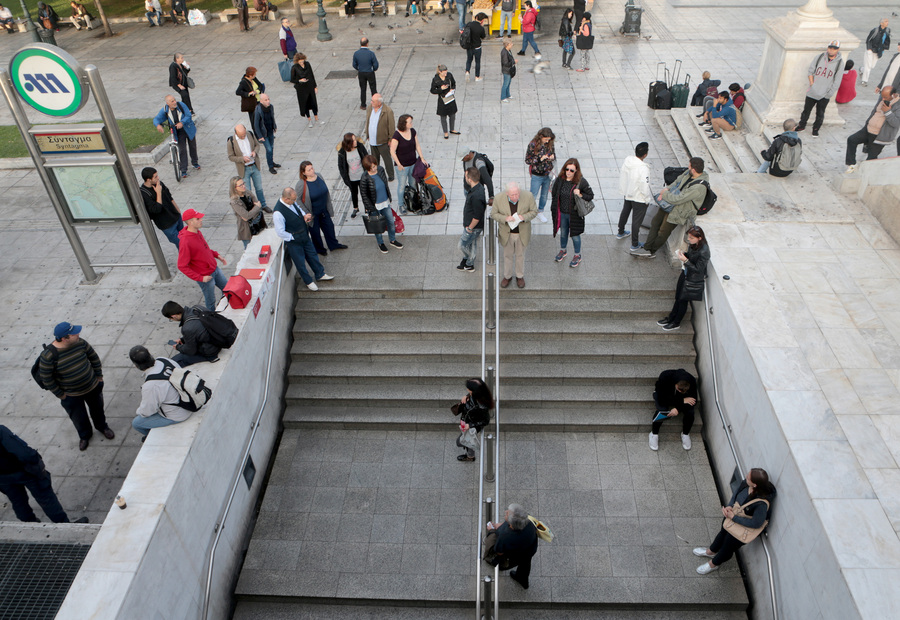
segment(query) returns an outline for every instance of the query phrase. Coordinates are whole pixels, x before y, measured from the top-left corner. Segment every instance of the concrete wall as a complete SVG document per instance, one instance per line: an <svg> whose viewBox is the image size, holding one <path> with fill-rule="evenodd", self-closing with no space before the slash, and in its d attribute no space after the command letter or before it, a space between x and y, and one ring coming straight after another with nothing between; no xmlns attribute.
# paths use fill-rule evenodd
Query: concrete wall
<svg viewBox="0 0 900 620"><path fill-rule="evenodd" d="M859 169L859 187L857 191L857 196L862 199L874 216L895 241L900 242L900 211L896 208L900 201L900 157L894 157L863 162ZM892 144L885 148L891 150Z"/></svg>
<svg viewBox="0 0 900 620"><path fill-rule="evenodd" d="M295 300L294 272L283 269L281 281L276 281L282 254L281 243L271 229L256 237L236 269L258 267L257 255L261 244L271 244L275 254L263 279L252 281L254 293L250 308L223 311L241 330L234 347L221 353L219 363L192 366L213 386L214 394L209 404L186 422L151 431L121 489L127 509L112 507L58 615L59 620L158 618L198 618L203 604L208 556L219 520L231 489L232 480L240 466L253 421L263 397L269 337L274 321L278 321L269 387L269 395L251 453L257 472L250 490L242 478L217 551L209 618L227 618L231 590L254 505L257 499L279 427ZM252 308L258 298L261 306L255 317ZM279 288L281 292L278 308L274 306Z"/></svg>
<svg viewBox="0 0 900 620"><path fill-rule="evenodd" d="M761 354L747 345L742 328L730 304L748 290L726 290L752 286L741 277L726 282L711 262L706 291L711 311L711 324L719 389L719 400L732 431L738 454L745 468L763 467L779 490L768 532L768 542L772 556L780 618L812 620L818 618L849 620L861 618L806 485L793 455L775 407L791 404L777 402L785 393L767 391L754 356ZM735 464L715 403L706 316L701 302L694 302L693 320L696 333L697 366L702 379L701 392L704 420L703 432L718 480L723 504L731 497L730 483ZM760 620L772 618L769 583L764 551L760 542L752 542L739 553L748 572L748 580L754 605L752 617ZM819 463L822 470L827 471L829 463Z"/></svg>

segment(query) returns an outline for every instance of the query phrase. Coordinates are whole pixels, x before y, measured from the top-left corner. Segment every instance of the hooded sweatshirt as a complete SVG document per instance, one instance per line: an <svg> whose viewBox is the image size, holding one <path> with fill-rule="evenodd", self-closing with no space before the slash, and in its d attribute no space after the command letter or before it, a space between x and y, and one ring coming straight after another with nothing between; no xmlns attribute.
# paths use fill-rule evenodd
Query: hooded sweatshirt
<svg viewBox="0 0 900 620"><path fill-rule="evenodd" d="M787 131L775 137L769 149L762 151L761 155L765 161L772 162L768 173L772 176L781 177L785 177L791 174L792 170L785 171L779 168L775 159L785 144L792 146L802 143L796 131Z"/></svg>
<svg viewBox="0 0 900 620"><path fill-rule="evenodd" d="M650 168L648 164L642 159L633 155L627 157L620 172L619 189L625 200L648 204L652 199L652 193L649 182Z"/></svg>
<svg viewBox="0 0 900 620"><path fill-rule="evenodd" d="M814 76L814 81L807 91L807 97L816 100L833 98L837 92L842 78L844 61L839 51L833 59L829 61L827 52L823 52L814 58L809 67L808 75Z"/></svg>

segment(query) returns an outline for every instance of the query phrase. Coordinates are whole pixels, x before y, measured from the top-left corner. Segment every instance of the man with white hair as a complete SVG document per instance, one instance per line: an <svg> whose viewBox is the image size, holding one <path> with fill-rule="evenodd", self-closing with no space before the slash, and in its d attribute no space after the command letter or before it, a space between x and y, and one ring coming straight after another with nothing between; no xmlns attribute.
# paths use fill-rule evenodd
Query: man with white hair
<svg viewBox="0 0 900 620"><path fill-rule="evenodd" d="M538 536L536 527L529 518L526 510L520 505L514 503L509 505L505 513L505 521L501 523L487 523L487 530L497 530L497 540L494 546L495 553L502 558L509 560L510 567L518 567L510 572L510 577L527 590L529 586L529 578L531 567L531 559L536 553L538 546Z"/></svg>
<svg viewBox="0 0 900 620"><path fill-rule="evenodd" d="M525 288L524 271L525 250L531 237L531 221L539 214L534 196L531 192L520 189L517 183L511 182L506 185L506 191L498 193L495 197L490 217L498 223L498 233L500 242L503 247L504 265L504 276L500 284L502 288L508 287L515 271L517 287Z"/></svg>
<svg viewBox="0 0 900 620"><path fill-rule="evenodd" d="M227 139L226 146L226 154L231 161L235 163L238 175L244 180L245 186L249 191L252 180L256 195L264 210L268 210L262 187L262 180L259 163L259 150L260 144L253 132L247 130L243 124L237 124L234 128L234 134Z"/></svg>
<svg viewBox="0 0 900 620"><path fill-rule="evenodd" d="M865 41L866 48L864 53L863 66L861 77L862 86L867 86L870 74L883 54L890 46L890 34L889 21L886 17L881 19L879 25L870 31Z"/></svg>

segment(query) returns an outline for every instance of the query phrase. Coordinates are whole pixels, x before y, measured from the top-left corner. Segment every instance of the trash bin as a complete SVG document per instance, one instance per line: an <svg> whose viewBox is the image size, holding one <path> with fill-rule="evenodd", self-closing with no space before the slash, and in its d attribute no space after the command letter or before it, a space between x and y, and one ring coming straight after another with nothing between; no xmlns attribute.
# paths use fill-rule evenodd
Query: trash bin
<svg viewBox="0 0 900 620"><path fill-rule="evenodd" d="M635 6L633 0L628 0L625 6L625 19L621 28L620 29L620 33L626 35L640 35L641 19L643 9L639 6Z"/></svg>
<svg viewBox="0 0 900 620"><path fill-rule="evenodd" d="M53 30L43 28L38 26L37 30L42 42L56 46L57 44L54 34Z"/></svg>

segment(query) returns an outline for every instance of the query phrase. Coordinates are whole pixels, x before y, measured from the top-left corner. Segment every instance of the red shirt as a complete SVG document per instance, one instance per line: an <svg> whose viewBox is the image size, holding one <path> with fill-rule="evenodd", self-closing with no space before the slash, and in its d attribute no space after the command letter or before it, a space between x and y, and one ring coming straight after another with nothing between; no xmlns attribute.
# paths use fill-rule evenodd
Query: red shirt
<svg viewBox="0 0 900 620"><path fill-rule="evenodd" d="M216 258L220 255L216 252L211 250L201 232L192 233L185 227L179 234L179 246L178 269L192 280L200 282L206 276L212 275L216 268Z"/></svg>
<svg viewBox="0 0 900 620"><path fill-rule="evenodd" d="M521 20L522 28L523 33L531 33L535 31L535 24L537 15L537 11L533 7L528 9L527 9Z"/></svg>
<svg viewBox="0 0 900 620"><path fill-rule="evenodd" d="M847 103L853 100L856 96L856 89L855 87L858 74L854 68L852 70L844 72L841 84L835 98L836 103Z"/></svg>

